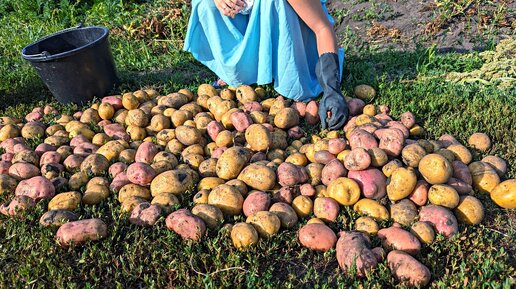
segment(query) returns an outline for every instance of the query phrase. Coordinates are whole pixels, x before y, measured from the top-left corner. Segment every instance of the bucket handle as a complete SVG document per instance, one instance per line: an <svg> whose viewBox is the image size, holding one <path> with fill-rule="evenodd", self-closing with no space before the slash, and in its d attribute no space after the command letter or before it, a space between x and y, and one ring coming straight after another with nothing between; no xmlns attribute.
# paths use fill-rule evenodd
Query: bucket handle
<svg viewBox="0 0 516 289"><path fill-rule="evenodd" d="M41 57L45 59L51 56L51 54L47 51L42 51L42 52L38 54L30 55L30 58L39 58ZM61 33L64 32L70 31L82 28L83 27L83 23L81 21L79 24L74 27L68 28L61 31L60 31Z"/></svg>

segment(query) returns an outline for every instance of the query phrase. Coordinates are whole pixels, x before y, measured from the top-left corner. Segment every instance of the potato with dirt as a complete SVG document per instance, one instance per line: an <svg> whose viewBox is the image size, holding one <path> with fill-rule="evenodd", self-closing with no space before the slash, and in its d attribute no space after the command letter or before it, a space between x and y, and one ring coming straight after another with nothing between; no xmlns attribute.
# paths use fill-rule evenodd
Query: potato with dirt
<svg viewBox="0 0 516 289"><path fill-rule="evenodd" d="M426 154L426 150L418 144L411 144L404 147L401 153L402 157L404 163L409 166L415 168L417 168L421 160Z"/></svg>
<svg viewBox="0 0 516 289"><path fill-rule="evenodd" d="M29 210L35 206L36 202L31 198L27 196L21 195L17 195L8 203L2 204L0 207L0 213L7 216L18 216Z"/></svg>
<svg viewBox="0 0 516 289"><path fill-rule="evenodd" d="M373 236L377 234L379 230L379 226L377 222L373 218L366 216L362 216L355 220L355 227L354 227L356 231L362 232L369 235L369 236Z"/></svg>
<svg viewBox="0 0 516 289"><path fill-rule="evenodd" d="M375 269L378 263L375 255L371 250L371 244L369 238L361 232L341 232L336 245L336 252L338 264L344 272L349 273L355 267L358 277L363 277L369 272Z"/></svg>
<svg viewBox="0 0 516 289"><path fill-rule="evenodd" d="M72 191L73 192L67 192L58 194L53 197L48 204L48 210L61 210L74 211L80 206L82 197L81 193Z"/></svg>
<svg viewBox="0 0 516 289"><path fill-rule="evenodd" d="M334 222L337 218L340 210L339 203L332 198L324 197L318 197L314 199L313 207L313 211L315 216L320 219L326 222Z"/></svg>
<svg viewBox="0 0 516 289"><path fill-rule="evenodd" d="M139 204L133 209L129 218L129 221L133 224L141 226L145 226L150 227L154 225L161 216L162 211L160 206L148 203L149 202L145 202Z"/></svg>
<svg viewBox="0 0 516 289"><path fill-rule="evenodd" d="M269 195L269 194L266 193L261 191L253 191L246 197L243 203L243 212L246 217L247 217L259 211L268 211L271 203L271 199Z"/></svg>
<svg viewBox="0 0 516 289"><path fill-rule="evenodd" d="M40 217L39 221L40 225L41 225L45 227L59 227L64 224L73 221L77 221L78 217L75 213L65 210L51 210L46 212Z"/></svg>
<svg viewBox="0 0 516 289"><path fill-rule="evenodd" d="M81 245L89 241L93 241L102 239L107 237L108 232L107 225L100 219L83 219L85 220L74 221L66 223L60 226L56 234L56 239L59 244L64 247L67 247L71 245Z"/></svg>
<svg viewBox="0 0 516 289"><path fill-rule="evenodd" d="M489 193L493 191L496 186L500 183L500 178L494 169L488 164L481 162L476 161L469 164L468 168L471 174L474 188L484 193Z"/></svg>
<svg viewBox="0 0 516 289"><path fill-rule="evenodd" d="M37 176L32 178L20 181L17 186L15 190L15 196L26 196L31 198L36 202L43 199L48 199L54 197L55 193L55 189L52 183L47 179L41 176Z"/></svg>
<svg viewBox="0 0 516 289"><path fill-rule="evenodd" d="M415 236L409 232L399 227L394 226L382 229L378 231L378 236L382 242L382 246L388 251L397 250L403 251L407 253L412 255L416 255L420 252L421 248L421 244Z"/></svg>
<svg viewBox="0 0 516 289"><path fill-rule="evenodd" d="M193 214L187 209L181 209L171 213L165 220L167 228L173 231L186 240L199 241L205 234L206 230L206 226L203 220L199 217Z"/></svg>
<svg viewBox="0 0 516 289"><path fill-rule="evenodd" d="M208 196L208 204L213 205L219 208L224 214L231 215L238 215L242 213L244 200L243 197L237 189L233 187L226 184L221 184L213 189Z"/></svg>
<svg viewBox="0 0 516 289"><path fill-rule="evenodd" d="M278 216L274 213L267 211L259 211L247 217L246 222L250 224L255 228L261 238L270 238L278 233L281 226L281 222Z"/></svg>
<svg viewBox="0 0 516 289"><path fill-rule="evenodd" d="M251 156L249 150L238 146L237 146L226 149L218 159L216 169L217 176L225 180L236 179L244 167L245 167L249 160Z"/></svg>
<svg viewBox="0 0 516 289"><path fill-rule="evenodd" d="M279 202L275 203L270 207L269 212L271 212L277 215L280 220L281 226L283 228L289 229L296 225L298 221L298 217L295 211L289 204L282 202Z"/></svg>
<svg viewBox="0 0 516 289"><path fill-rule="evenodd" d="M335 233L327 226L323 224L307 224L299 230L298 238L300 242L303 246L312 250L325 252L335 247L335 245L337 242L337 237Z"/></svg>
<svg viewBox="0 0 516 289"><path fill-rule="evenodd" d="M386 190L388 196L391 201L397 201L402 199L410 195L414 190L416 186L417 182L417 177L414 171L406 168L400 167L393 172L391 176L388 180Z"/></svg>
<svg viewBox="0 0 516 289"><path fill-rule="evenodd" d="M390 215L393 221L402 225L409 225L413 223L417 219L418 215L418 211L416 205L409 199L404 199L390 206Z"/></svg>
<svg viewBox="0 0 516 289"><path fill-rule="evenodd" d="M448 238L452 236L458 232L458 223L456 218L450 210L444 207L439 206L435 205L428 205L421 208L419 215L419 221L423 222L427 222L431 224L437 233L442 234Z"/></svg>
<svg viewBox="0 0 516 289"><path fill-rule="evenodd" d="M192 214L193 214L201 218L205 223L207 227L211 229L215 229L224 222L224 217L222 211L217 207L212 205L206 204L196 204L192 209Z"/></svg>
<svg viewBox="0 0 516 289"><path fill-rule="evenodd" d="M361 171L367 169L371 164L371 158L367 150L363 149L365 148L358 148L352 149L350 153L344 158L344 162L343 162L346 169L350 171Z"/></svg>
<svg viewBox="0 0 516 289"><path fill-rule="evenodd" d="M348 177L356 182L359 186L364 197L377 200L383 198L386 194L386 184L387 180L384 175L381 171L375 168L370 168L365 170L359 171L348 171Z"/></svg>
<svg viewBox="0 0 516 289"><path fill-rule="evenodd" d="M253 225L242 222L234 224L231 230L231 237L233 245L239 250L243 250L257 243L259 238L258 233Z"/></svg>
<svg viewBox="0 0 516 289"><path fill-rule="evenodd" d="M442 206L451 209L455 208L459 202L459 195L456 190L452 187L447 185L434 185L429 188L428 194L428 199L431 204Z"/></svg>
<svg viewBox="0 0 516 289"><path fill-rule="evenodd" d="M500 178L504 176L507 171L507 165L505 161L501 158L497 156L485 156L481 161L490 165L496 172L499 176Z"/></svg>
<svg viewBox="0 0 516 289"><path fill-rule="evenodd" d="M339 204L348 206L353 205L359 200L360 196L360 188L358 184L353 180L349 178L343 177L339 177L330 183L327 188L327 196L336 200Z"/></svg>
<svg viewBox="0 0 516 289"><path fill-rule="evenodd" d="M242 181L251 188L262 191L269 190L273 189L276 183L276 174L273 169L267 166L256 164L250 164L244 168L238 176L238 179Z"/></svg>
<svg viewBox="0 0 516 289"><path fill-rule="evenodd" d="M156 176L152 181L150 185L150 190L153 196L163 193L171 193L177 195L183 194L194 186L194 181L191 175L185 171L178 169L174 170L166 171Z"/></svg>
<svg viewBox="0 0 516 289"><path fill-rule="evenodd" d="M401 284L405 286L416 287L424 287L430 282L431 276L430 270L416 259L408 254L402 251L396 250L392 250L387 256L387 262L390 269L395 278L400 281Z"/></svg>
<svg viewBox="0 0 516 289"><path fill-rule="evenodd" d="M321 181L324 185L328 185L338 178L346 176L348 172L340 160L336 159L331 161L322 168L322 170L319 169L321 164L312 163L307 166L308 171L310 175L311 183L313 185L318 185Z"/></svg>
<svg viewBox="0 0 516 289"><path fill-rule="evenodd" d="M500 183L491 191L490 196L493 201L499 206L506 209L512 209L516 208L516 179L510 179L504 181Z"/></svg>
<svg viewBox="0 0 516 289"><path fill-rule="evenodd" d="M369 216L377 220L388 220L389 218L389 213L387 209L381 204L378 202L374 200L368 199L365 198L360 200L354 204L353 209L353 210L362 215Z"/></svg>

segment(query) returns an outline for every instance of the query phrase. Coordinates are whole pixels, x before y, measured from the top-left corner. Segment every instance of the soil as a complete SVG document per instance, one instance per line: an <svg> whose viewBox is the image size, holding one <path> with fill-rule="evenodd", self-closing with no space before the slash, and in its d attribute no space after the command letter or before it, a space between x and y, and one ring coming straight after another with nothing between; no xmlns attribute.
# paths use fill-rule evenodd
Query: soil
<svg viewBox="0 0 516 289"><path fill-rule="evenodd" d="M487 1L483 0L433 0L429 1L415 0L375 0L371 1L359 0L328 0L327 7L335 21L335 29L340 40L342 46L375 46L379 48L393 48L401 50L412 49L419 45L428 47L434 45L440 52L453 51L463 52L475 50L482 50L488 46L497 43L502 39L514 37L516 29L516 1L510 0Z"/></svg>

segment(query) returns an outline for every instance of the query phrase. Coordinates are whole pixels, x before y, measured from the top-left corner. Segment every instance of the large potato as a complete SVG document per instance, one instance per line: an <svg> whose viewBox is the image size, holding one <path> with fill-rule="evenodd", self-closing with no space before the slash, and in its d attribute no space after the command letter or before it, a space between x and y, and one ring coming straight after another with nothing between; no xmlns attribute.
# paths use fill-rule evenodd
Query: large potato
<svg viewBox="0 0 516 289"><path fill-rule="evenodd" d="M431 223L437 233L443 234L445 236L449 238L458 232L458 226L457 219L449 209L440 206L434 205L428 205L420 209L420 216L419 220L423 222L427 222Z"/></svg>
<svg viewBox="0 0 516 289"><path fill-rule="evenodd" d="M129 221L133 224L141 226L153 226L161 216L161 208L156 205L152 205L148 202L144 202L139 204L133 209L129 218Z"/></svg>
<svg viewBox="0 0 516 289"><path fill-rule="evenodd" d="M403 251L395 250L390 252L387 256L387 262L390 269L395 278L400 281L402 285L414 287L424 287L430 282L431 276L430 270L416 259Z"/></svg>
<svg viewBox="0 0 516 289"><path fill-rule="evenodd" d="M246 140L250 147L254 151L265 151L270 148L272 142L272 138L271 133L267 128L260 124L253 124L249 126L245 132L245 136Z"/></svg>
<svg viewBox="0 0 516 289"><path fill-rule="evenodd" d="M19 162L20 163L15 163L10 166L8 172L11 177L19 181L22 180L29 179L36 176L40 175L40 171L35 165L27 163L23 163Z"/></svg>
<svg viewBox="0 0 516 289"><path fill-rule="evenodd" d="M100 175L108 171L109 165L109 161L104 155L95 153L88 156L87 156L81 164L81 171L84 172L88 174L96 175Z"/></svg>
<svg viewBox="0 0 516 289"><path fill-rule="evenodd" d="M390 206L390 215L394 222L404 225L409 225L413 223L417 219L418 215L418 211L415 205L410 199L404 199Z"/></svg>
<svg viewBox="0 0 516 289"><path fill-rule="evenodd" d="M326 197L316 197L313 206L313 211L315 216L320 219L326 222L333 222L337 219L339 212L340 208L338 203L334 199Z"/></svg>
<svg viewBox="0 0 516 289"><path fill-rule="evenodd" d="M430 154L423 157L419 163L418 168L420 172L426 181L431 184L442 184L446 183L453 173L451 164L447 159L442 156L438 154Z"/></svg>
<svg viewBox="0 0 516 289"><path fill-rule="evenodd" d="M293 227L293 226L297 224L298 220L298 217L295 211L289 204L283 202L279 202L274 204L270 207L269 211L277 215L280 220L281 224L281 227L288 229Z"/></svg>
<svg viewBox="0 0 516 289"><path fill-rule="evenodd" d="M268 238L277 234L281 226L281 222L278 216L272 212L264 211L259 211L248 217L245 222L251 224L262 238Z"/></svg>
<svg viewBox="0 0 516 289"><path fill-rule="evenodd" d="M221 184L213 189L208 196L208 204L213 205L221 209L223 213L230 215L238 215L242 212L244 200L243 197L237 189L233 187L226 184Z"/></svg>
<svg viewBox="0 0 516 289"><path fill-rule="evenodd" d="M177 195L183 194L194 186L194 181L191 175L187 171L177 169L175 170L166 171L156 176L152 181L150 187L151 192L153 196L164 193L171 193Z"/></svg>
<svg viewBox="0 0 516 289"><path fill-rule="evenodd" d="M235 146L228 149L222 153L217 162L216 169L217 176L223 179L228 180L232 179L237 178L240 173L244 167L248 162L250 158L250 154L248 150L242 147Z"/></svg>
<svg viewBox="0 0 516 289"><path fill-rule="evenodd" d="M62 246L76 245L80 245L88 241L92 241L101 239L106 237L108 233L107 230L107 226L102 220L98 219L86 219L84 220L74 221L63 224L58 230L56 234L56 239L58 243Z"/></svg>
<svg viewBox="0 0 516 289"><path fill-rule="evenodd" d="M454 213L458 221L464 223L468 225L475 225L479 224L482 220L484 216L484 208L482 204L478 199L473 196L461 196L458 206L454 209Z"/></svg>
<svg viewBox="0 0 516 289"><path fill-rule="evenodd" d="M327 196L336 200L339 204L344 205L352 205L356 203L359 199L360 195L360 188L358 184L354 180L347 178L343 177L339 177L330 183L327 188Z"/></svg>
<svg viewBox="0 0 516 289"><path fill-rule="evenodd" d="M189 210L185 209L180 209L168 215L165 221L167 228L173 231L179 235L184 239L190 240L197 241L205 234L206 230L206 226L203 220L199 217L192 214Z"/></svg>
<svg viewBox="0 0 516 289"><path fill-rule="evenodd" d="M193 214L201 218L205 223L208 228L212 229L216 229L219 225L223 223L224 217L222 211L217 207L212 205L206 204L198 204L192 208L192 214Z"/></svg>
<svg viewBox="0 0 516 289"><path fill-rule="evenodd" d="M84 193L82 200L83 203L87 205L93 205L98 204L109 197L109 190L107 186L105 185L96 185L88 186L88 187Z"/></svg>
<svg viewBox="0 0 516 289"><path fill-rule="evenodd" d="M506 162L502 158L495 156L487 156L482 159L482 162L487 163L495 170L500 177L503 177L504 175L507 171L507 166Z"/></svg>
<svg viewBox="0 0 516 289"><path fill-rule="evenodd" d="M325 252L333 248L337 242L337 238L334 232L327 226L323 224L308 224L299 229L299 240L302 245L312 250L321 251Z"/></svg>
<svg viewBox="0 0 516 289"><path fill-rule="evenodd" d="M411 144L404 147L401 153L403 161L405 164L411 167L417 168L421 160L426 154L426 150L418 144Z"/></svg>
<svg viewBox="0 0 516 289"><path fill-rule="evenodd" d="M421 249L421 244L415 236L409 232L401 228L392 226L394 227L385 228L378 231L378 236L382 242L382 246L388 251L396 250L400 250L412 255L415 255L419 253Z"/></svg>
<svg viewBox="0 0 516 289"><path fill-rule="evenodd" d="M415 174L412 170L401 167L394 171L388 181L386 189L388 197L392 201L397 201L402 199L408 196L412 193L416 186L417 178Z"/></svg>
<svg viewBox="0 0 516 289"><path fill-rule="evenodd" d="M239 175L238 179L243 181L246 185L254 189L264 191L273 189L276 183L276 174L272 168L262 165L255 164L251 164L244 168Z"/></svg>
<svg viewBox="0 0 516 289"><path fill-rule="evenodd" d="M39 220L39 222L42 226L47 227L59 227L64 224L73 221L75 221L79 218L76 214L66 210L50 210L43 214Z"/></svg>
<svg viewBox="0 0 516 289"><path fill-rule="evenodd" d="M231 237L233 244L237 249L242 250L247 248L257 243L258 241L258 234L256 230L253 225L243 222L234 224L231 231Z"/></svg>
<svg viewBox="0 0 516 289"><path fill-rule="evenodd" d="M54 196L50 201L48 205L48 210L64 210L73 211L77 209L80 205L81 201L81 194L78 192L67 192L65 193L61 193Z"/></svg>
<svg viewBox="0 0 516 289"><path fill-rule="evenodd" d="M122 203L127 199L131 197L137 197L142 199L149 200L151 199L151 193L148 188L138 185L129 183L121 188L118 194L118 199L120 203Z"/></svg>
<svg viewBox="0 0 516 289"><path fill-rule="evenodd" d="M456 190L452 187L447 185L434 185L429 188L428 194L428 199L432 204L442 206L451 209L455 208L459 202L459 195Z"/></svg>
<svg viewBox="0 0 516 289"><path fill-rule="evenodd" d="M363 195L367 198L376 199L376 200L380 199L384 197L386 193L386 179L383 173L379 170L374 168L370 168L362 171L348 171L348 178L352 179L357 182L361 190Z"/></svg>
<svg viewBox="0 0 516 289"><path fill-rule="evenodd" d="M16 196L26 196L32 199L37 202L42 199L46 199L51 198L55 195L55 189L52 183L47 179L41 176L37 176L29 179L24 180L20 181L16 188L15 193Z"/></svg>
<svg viewBox="0 0 516 289"><path fill-rule="evenodd" d="M364 276L376 267L378 263L375 255L370 248L371 247L369 238L361 232L342 232L337 242L336 249L337 260L339 265L344 272L350 272L355 267L358 276Z"/></svg>
<svg viewBox="0 0 516 289"><path fill-rule="evenodd" d="M488 193L492 192L495 187L500 183L500 179L498 175L494 169L488 164L481 162L472 162L468 167L471 174L474 187L481 192Z"/></svg>
<svg viewBox="0 0 516 289"><path fill-rule="evenodd" d="M499 206L507 209L511 209L516 208L516 179L510 179L505 181L504 181L497 185L491 192L490 196L493 201Z"/></svg>

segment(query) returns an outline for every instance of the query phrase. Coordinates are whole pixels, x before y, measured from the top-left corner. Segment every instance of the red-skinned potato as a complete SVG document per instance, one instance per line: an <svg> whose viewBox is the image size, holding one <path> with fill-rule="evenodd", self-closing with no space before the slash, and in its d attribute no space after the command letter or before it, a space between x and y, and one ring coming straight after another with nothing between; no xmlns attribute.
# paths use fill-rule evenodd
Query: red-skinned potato
<svg viewBox="0 0 516 289"><path fill-rule="evenodd" d="M387 256L387 261L388 265L396 279L400 281L400 283L406 286L415 287L425 287L430 281L431 275L430 270L416 259L403 251L395 250L390 252Z"/></svg>
<svg viewBox="0 0 516 289"><path fill-rule="evenodd" d="M195 241L198 241L205 234L206 230L206 226L203 220L199 217L192 214L189 210L185 209L180 209L168 215L165 221L167 228L173 231L179 235L184 239Z"/></svg>
<svg viewBox="0 0 516 289"><path fill-rule="evenodd" d="M337 242L336 249L337 260L341 269L345 272L349 272L353 266L356 270L358 276L365 276L367 272L373 270L377 265L377 260L375 254L371 251L369 238L360 232L342 232Z"/></svg>
<svg viewBox="0 0 516 289"><path fill-rule="evenodd" d="M400 250L412 255L418 254L421 249L421 244L417 238L409 232L401 228L397 227L388 227L390 228L385 228L378 231L378 236L381 240L384 248L389 251L394 250Z"/></svg>
<svg viewBox="0 0 516 289"><path fill-rule="evenodd" d="M346 176L347 172L346 168L344 166L340 160L336 159L330 162L323 167L321 173L321 181L324 185L328 185L333 181L338 178ZM314 185L314 178L312 175L312 185ZM309 167L313 164L311 164L307 167ZM315 184L318 183L317 181Z"/></svg>
<svg viewBox="0 0 516 289"><path fill-rule="evenodd" d="M153 226L161 215L161 210L160 206L148 203L149 202L144 202L137 205L136 206L131 213L130 218L129 216L129 221L133 224L141 226Z"/></svg>
<svg viewBox="0 0 516 289"><path fill-rule="evenodd" d="M302 245L312 250L321 251L325 252L335 247L337 241L337 237L335 233L327 226L323 224L312 223L304 226L299 230L299 240Z"/></svg>
<svg viewBox="0 0 516 289"><path fill-rule="evenodd" d="M49 180L44 177L40 176L36 176L29 179L23 180L20 182L16 188L15 193L16 196L27 196L31 198L37 202L42 199L46 199L51 198L55 195L55 189L53 185Z"/></svg>
<svg viewBox="0 0 516 289"><path fill-rule="evenodd" d="M319 197L315 199L313 207L314 215L318 218L327 222L332 222L336 220L339 213L340 208L338 203L334 199L325 197Z"/></svg>
<svg viewBox="0 0 516 289"><path fill-rule="evenodd" d="M366 198L377 199L377 200L383 198L386 194L386 179L384 175L380 170L374 168L370 168L362 171L349 171L347 176L351 179L355 180L360 187L362 193Z"/></svg>
<svg viewBox="0 0 516 289"><path fill-rule="evenodd" d="M72 244L76 245L80 245L88 241L92 241L101 239L107 237L107 226L102 220L98 219L84 219L86 220L75 221L64 224L59 228L56 234L56 240L61 246L66 247Z"/></svg>
<svg viewBox="0 0 516 289"><path fill-rule="evenodd" d="M458 232L458 224L456 218L451 211L443 207L435 205L430 205L423 207L420 211L420 221L425 222L431 223L437 233L440 233L449 238Z"/></svg>
<svg viewBox="0 0 516 289"><path fill-rule="evenodd" d="M135 184L146 186L150 185L156 174L155 170L149 165L145 163L140 162L136 162L132 164L127 168L127 176L128 180Z"/></svg>

